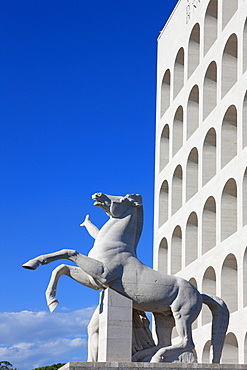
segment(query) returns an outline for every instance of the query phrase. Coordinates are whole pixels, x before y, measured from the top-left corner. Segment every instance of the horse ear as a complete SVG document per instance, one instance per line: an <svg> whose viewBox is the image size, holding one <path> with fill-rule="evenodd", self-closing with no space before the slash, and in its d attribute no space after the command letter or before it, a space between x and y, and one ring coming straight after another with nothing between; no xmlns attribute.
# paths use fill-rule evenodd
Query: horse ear
<svg viewBox="0 0 247 370"><path fill-rule="evenodd" d="M143 206L142 205L142 199L141 195L137 194L127 194L125 198L130 202L132 206L137 207Z"/></svg>

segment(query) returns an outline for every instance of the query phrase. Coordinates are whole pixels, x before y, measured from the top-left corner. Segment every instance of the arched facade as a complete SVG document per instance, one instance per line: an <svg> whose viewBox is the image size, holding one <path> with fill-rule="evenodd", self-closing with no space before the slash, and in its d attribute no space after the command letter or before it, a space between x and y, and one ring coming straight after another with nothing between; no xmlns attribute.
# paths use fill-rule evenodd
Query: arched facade
<svg viewBox="0 0 247 370"><path fill-rule="evenodd" d="M196 286L200 292L216 295L224 300L229 307L230 313L230 320L222 363L232 362L247 363L247 326L247 280L245 272L247 268L247 93L246 85L247 61L247 0L188 0L178 1L174 12L158 37L158 52L157 95L156 168L154 238L154 264L156 269L162 268L157 259L164 259L163 251L167 259L167 272L186 279ZM198 362L208 362L210 357L211 314L204 304L202 312L193 324L193 338L198 356ZM170 104L161 118L160 116L161 86L165 73L170 70ZM167 220L160 222L161 215L159 206L161 187L166 180L167 190L163 190L167 197ZM161 134L166 124L167 164L160 167L160 146ZM163 249L159 246L165 237L168 245Z"/></svg>

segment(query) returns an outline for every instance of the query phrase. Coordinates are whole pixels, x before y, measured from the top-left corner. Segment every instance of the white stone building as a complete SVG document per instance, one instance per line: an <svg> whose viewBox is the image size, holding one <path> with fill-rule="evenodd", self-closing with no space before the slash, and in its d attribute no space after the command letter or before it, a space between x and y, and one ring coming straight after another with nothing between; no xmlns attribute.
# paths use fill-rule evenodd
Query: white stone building
<svg viewBox="0 0 247 370"><path fill-rule="evenodd" d="M231 313L229 328L223 352L222 363L247 363L247 92L247 0L180 0L158 39L157 96L156 158L155 189L154 260L154 268L162 272L184 277L197 287L200 292L217 295L225 300ZM193 335L199 362L209 362L210 353L211 317L209 310L205 307L194 325Z"/></svg>

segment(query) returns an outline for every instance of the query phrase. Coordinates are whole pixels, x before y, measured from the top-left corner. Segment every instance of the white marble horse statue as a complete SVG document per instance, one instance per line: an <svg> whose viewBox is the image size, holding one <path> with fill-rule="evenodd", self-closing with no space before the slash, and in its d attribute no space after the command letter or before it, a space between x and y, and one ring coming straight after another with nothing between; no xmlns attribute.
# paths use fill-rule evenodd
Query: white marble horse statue
<svg viewBox="0 0 247 370"><path fill-rule="evenodd" d="M145 361L148 357L151 362L163 362L169 356L194 349L194 345L192 337L192 324L198 316L204 303L210 308L213 318L211 343L213 351L212 363L219 363L229 319L229 312L224 302L218 298L199 293L197 289L187 281L179 277L165 275L146 266L137 258L136 249L143 228L143 209L141 196L136 194L128 194L124 196L113 196L97 193L92 196L95 201L94 205L103 209L110 218L100 230L90 222L88 216L82 225L86 227L95 240L93 247L87 257L75 250L65 249L52 253L39 256L25 263L22 267L33 270L42 265L61 259L67 259L73 262L78 266L60 265L54 270L46 293L47 301L51 311L55 309L58 303L55 297L58 279L62 275L66 275L84 285L96 290L110 288L130 298L133 302L134 309L142 311L152 312L154 316L157 339L157 345L138 352L133 356L132 361ZM179 343L171 344L171 329L175 325L180 339ZM97 327L97 316L94 320Z"/></svg>

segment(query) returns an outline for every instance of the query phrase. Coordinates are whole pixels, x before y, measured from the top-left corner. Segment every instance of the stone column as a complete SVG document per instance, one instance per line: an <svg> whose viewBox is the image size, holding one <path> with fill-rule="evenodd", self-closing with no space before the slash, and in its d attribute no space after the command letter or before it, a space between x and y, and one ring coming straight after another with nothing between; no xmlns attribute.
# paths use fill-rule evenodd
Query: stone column
<svg viewBox="0 0 247 370"><path fill-rule="evenodd" d="M99 331L99 349L98 362L113 362L111 361L131 362L132 352L132 300L120 294L109 288L101 292L100 298Z"/></svg>

